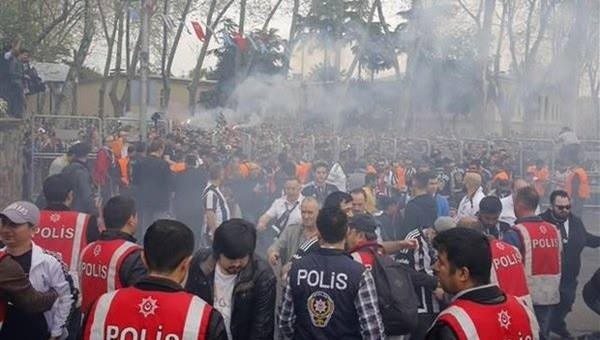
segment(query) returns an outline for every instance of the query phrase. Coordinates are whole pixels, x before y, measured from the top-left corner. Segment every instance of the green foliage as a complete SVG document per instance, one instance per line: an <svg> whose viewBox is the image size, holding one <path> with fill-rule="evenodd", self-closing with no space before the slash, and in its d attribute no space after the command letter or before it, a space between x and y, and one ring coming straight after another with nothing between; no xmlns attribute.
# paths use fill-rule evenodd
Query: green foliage
<svg viewBox="0 0 600 340"><path fill-rule="evenodd" d="M4 45L16 38L21 38L23 47L33 51L35 60L50 62L59 62L64 58L68 58L71 54L70 50L74 46L78 36L78 24L81 18L82 3L76 0L54 1L1 0L0 5L0 40Z"/></svg>

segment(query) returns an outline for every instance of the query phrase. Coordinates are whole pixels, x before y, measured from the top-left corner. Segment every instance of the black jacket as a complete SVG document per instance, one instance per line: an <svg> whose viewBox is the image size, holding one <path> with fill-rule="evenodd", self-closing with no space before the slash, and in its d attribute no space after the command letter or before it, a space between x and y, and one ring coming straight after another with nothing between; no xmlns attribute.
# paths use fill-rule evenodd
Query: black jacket
<svg viewBox="0 0 600 340"><path fill-rule="evenodd" d="M273 271L266 262L255 255L251 260L246 268L241 271L236 279L232 300L231 325L232 340L272 340L274 333L274 320L276 293L276 281ZM216 262L211 249L202 249L195 254L191 264L186 285L186 290L200 297L212 305L214 294L214 274Z"/></svg>
<svg viewBox="0 0 600 340"><path fill-rule="evenodd" d="M423 194L413 198L406 204L404 219L402 225L402 238L411 230L419 228L419 229L424 228L433 227L434 223L437 218L437 205L434 198L428 194Z"/></svg>
<svg viewBox="0 0 600 340"><path fill-rule="evenodd" d="M156 212L168 211L170 203L170 194L173 188L173 177L171 171L167 162L160 158L153 156L149 156L139 161L133 169L134 173L132 175L133 183L136 188L136 194L139 201L139 205L142 209L146 208Z"/></svg>
<svg viewBox="0 0 600 340"><path fill-rule="evenodd" d="M66 175L70 179L73 186L74 196L72 206L72 210L78 211L92 215L97 215L94 199L94 193L91 174L86 164L78 160L74 160L73 162L63 169L62 173Z"/></svg>
<svg viewBox="0 0 600 340"><path fill-rule="evenodd" d="M133 252L124 259L119 272L119 278L124 287L128 287L133 285L147 275L147 270L141 258L141 249ZM120 239L135 243L136 239L132 236L119 230L108 229L101 233L100 240L118 240Z"/></svg>
<svg viewBox="0 0 600 340"><path fill-rule="evenodd" d="M567 242L563 244L561 276L561 282L571 282L576 279L579 274L581 266L581 261L580 256L585 246L595 248L600 247L600 237L588 233L580 218L570 213L568 220L569 226ZM550 209L540 215L544 221L551 223L561 230L561 226L564 222L556 218Z"/></svg>
<svg viewBox="0 0 600 340"><path fill-rule="evenodd" d="M471 301L479 304L492 305L502 303L506 300L506 295L496 286L492 286L471 291L459 297L459 299ZM427 340L457 340L458 338L451 328L444 323L436 322L428 332L425 338Z"/></svg>
<svg viewBox="0 0 600 340"><path fill-rule="evenodd" d="M174 187L175 197L173 202L175 215L179 218L182 218L179 216L188 216L197 214L201 215L200 207L202 206L202 194L207 182L207 173L205 169L201 168L189 168L182 172L174 175Z"/></svg>

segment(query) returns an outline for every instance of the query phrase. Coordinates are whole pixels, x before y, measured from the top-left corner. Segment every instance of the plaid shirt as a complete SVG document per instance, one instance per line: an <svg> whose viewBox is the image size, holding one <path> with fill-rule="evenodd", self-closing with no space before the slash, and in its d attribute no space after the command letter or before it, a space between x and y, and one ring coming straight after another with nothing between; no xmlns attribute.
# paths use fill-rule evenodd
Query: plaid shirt
<svg viewBox="0 0 600 340"><path fill-rule="evenodd" d="M365 270L359 285L359 289L355 298L354 303L359 319L362 338L366 340L377 340L385 338L383 324L379 309L375 284L370 270ZM283 336L289 339L293 338L296 317L294 309L294 304L291 285L288 278L288 282L284 290L283 300L279 314L279 328Z"/></svg>

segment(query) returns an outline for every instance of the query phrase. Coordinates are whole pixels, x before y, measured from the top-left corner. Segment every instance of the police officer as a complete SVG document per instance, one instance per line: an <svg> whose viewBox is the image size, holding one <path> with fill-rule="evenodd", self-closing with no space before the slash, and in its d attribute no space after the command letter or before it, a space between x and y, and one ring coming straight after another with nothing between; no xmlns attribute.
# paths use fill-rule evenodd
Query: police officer
<svg viewBox="0 0 600 340"><path fill-rule="evenodd" d="M82 298L82 312L86 312L97 298L104 293L123 287L127 287L132 285L145 275L147 271L141 259L141 247L137 245L134 237L137 227L137 216L135 204L131 198L117 196L110 199L106 204L103 210L103 215L105 222L106 230L102 232L98 241L90 243L81 253L81 262L79 268Z"/></svg>
<svg viewBox="0 0 600 340"><path fill-rule="evenodd" d="M221 315L202 299L184 291L181 285L186 278L192 257L194 239L192 231L181 222L170 220L157 220L148 229L144 237L144 261L148 266L149 274L132 287L119 289L102 295L91 309L85 324L84 339L100 340L121 338L151 339L228 339Z"/></svg>
<svg viewBox="0 0 600 340"><path fill-rule="evenodd" d="M346 214L338 208L325 208L320 211L316 221L322 243L320 248L293 262L285 292L279 318L280 322L279 327L282 334L287 338L306 339L384 339L384 329L378 306L376 289L371 272L344 252L344 241L348 230Z"/></svg>
<svg viewBox="0 0 600 340"><path fill-rule="evenodd" d="M518 239L516 232L498 220L502 209L502 206L499 198L494 196L486 196L480 203L480 210L478 214L479 220L473 226L478 230L484 233L489 239L492 258L491 277L491 282L497 284L503 291L520 299L530 307L532 306L524 265L521 254L518 248L505 241L506 235L510 235L512 239Z"/></svg>
<svg viewBox="0 0 600 340"><path fill-rule="evenodd" d="M477 231L464 228L455 228L439 233L433 241L433 246L438 252L438 260L434 265L434 269L444 290L454 296L449 306L441 312L434 324L427 334L426 339L440 339L445 340L462 339L496 339L500 337L508 339L537 339L538 326L535 318L529 309L519 300L513 296L502 292L499 287L494 284L490 284L490 268L492 260L489 242L485 236Z"/></svg>
<svg viewBox="0 0 600 340"><path fill-rule="evenodd" d="M561 260L562 244L559 229L535 214L539 201L539 196L535 188L528 186L518 190L514 202L514 211L517 219L514 228L519 233L522 244L520 251L523 257L527 279L534 309L539 324L542 337L548 340L552 306L558 304L560 299L559 287L561 276Z"/></svg>
<svg viewBox="0 0 600 340"><path fill-rule="evenodd" d="M99 233L96 217L83 213L72 211L70 207L73 201L74 193L72 185L68 178L62 174L57 174L49 177L44 181L43 190L47 205L45 209L40 212L40 223L32 240L45 249L59 253L71 272L76 273L81 250L89 243L98 239Z"/></svg>

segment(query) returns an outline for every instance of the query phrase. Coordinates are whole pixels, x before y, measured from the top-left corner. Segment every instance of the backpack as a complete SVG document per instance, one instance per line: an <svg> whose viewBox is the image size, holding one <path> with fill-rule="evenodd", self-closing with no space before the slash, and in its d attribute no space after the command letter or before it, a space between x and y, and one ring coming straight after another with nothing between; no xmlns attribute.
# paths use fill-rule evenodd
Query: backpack
<svg viewBox="0 0 600 340"><path fill-rule="evenodd" d="M379 307L385 330L386 335L402 335L410 333L416 329L418 321L418 301L412 281L408 271L403 264L394 261L391 257L379 254L373 251L375 260L373 264L372 273L377 291Z"/></svg>

